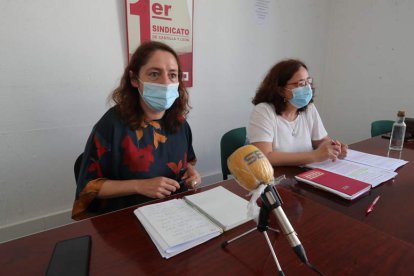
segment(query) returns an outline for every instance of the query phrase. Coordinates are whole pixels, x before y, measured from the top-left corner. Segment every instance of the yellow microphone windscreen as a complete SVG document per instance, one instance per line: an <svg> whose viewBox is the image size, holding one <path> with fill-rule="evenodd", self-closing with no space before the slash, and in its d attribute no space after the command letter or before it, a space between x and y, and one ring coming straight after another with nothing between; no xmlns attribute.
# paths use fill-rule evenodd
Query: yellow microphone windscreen
<svg viewBox="0 0 414 276"><path fill-rule="evenodd" d="M248 191L255 190L259 185L272 183L274 178L273 172L273 168L268 160L260 150L256 147L252 145L247 145L242 147L241 147L231 154L229 158L227 159L227 163L229 170L240 185Z"/></svg>

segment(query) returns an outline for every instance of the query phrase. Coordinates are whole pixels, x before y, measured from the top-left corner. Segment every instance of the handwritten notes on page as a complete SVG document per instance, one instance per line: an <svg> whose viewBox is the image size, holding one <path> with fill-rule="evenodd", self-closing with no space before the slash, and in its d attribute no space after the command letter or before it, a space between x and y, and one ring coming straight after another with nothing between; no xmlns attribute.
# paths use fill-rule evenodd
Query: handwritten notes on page
<svg viewBox="0 0 414 276"><path fill-rule="evenodd" d="M134 212L139 219L164 258L168 258L173 256L221 234L223 230L212 222L207 218L196 210L188 205L183 199L175 199L138 208Z"/></svg>
<svg viewBox="0 0 414 276"><path fill-rule="evenodd" d="M208 190L186 196L182 199L174 199L137 208L134 212L144 227L156 246L160 253L164 258L168 258L202 243L221 234L221 233L244 223L252 219L247 214L247 209L248 201L221 186L219 186Z"/></svg>

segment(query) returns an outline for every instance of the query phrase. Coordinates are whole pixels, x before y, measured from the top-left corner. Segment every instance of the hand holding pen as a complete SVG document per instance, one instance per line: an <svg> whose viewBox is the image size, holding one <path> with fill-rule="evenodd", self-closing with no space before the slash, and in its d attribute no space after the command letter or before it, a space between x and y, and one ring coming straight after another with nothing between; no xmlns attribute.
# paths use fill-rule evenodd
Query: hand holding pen
<svg viewBox="0 0 414 276"><path fill-rule="evenodd" d="M339 152L336 158L343 159L347 156L348 145L343 143L341 143L337 140L332 139L331 141L332 145L340 147L339 148Z"/></svg>
<svg viewBox="0 0 414 276"><path fill-rule="evenodd" d="M317 147L315 151L314 150L315 155L314 162L322 162L326 160L331 160L335 162L341 152L340 153L341 149L340 143L338 146L337 142L331 139L324 139Z"/></svg>

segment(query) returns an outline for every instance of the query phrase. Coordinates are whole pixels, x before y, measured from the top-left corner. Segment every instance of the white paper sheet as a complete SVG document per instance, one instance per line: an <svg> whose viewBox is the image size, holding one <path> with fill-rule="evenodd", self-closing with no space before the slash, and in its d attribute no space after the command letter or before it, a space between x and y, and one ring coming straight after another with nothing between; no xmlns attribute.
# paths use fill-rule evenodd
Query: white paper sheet
<svg viewBox="0 0 414 276"><path fill-rule="evenodd" d="M327 160L327 161L309 164L305 166L312 168L318 168L342 175L365 182L369 184L373 187L377 186L383 182L387 181L395 177L397 173L392 171L374 167L346 160L338 160L334 162Z"/></svg>
<svg viewBox="0 0 414 276"><path fill-rule="evenodd" d="M378 168L382 168L382 169L394 171L400 167L408 163L408 161L403 160L399 159L386 157L362 152L350 149L348 149L347 157L344 159L346 160L362 164L367 165Z"/></svg>

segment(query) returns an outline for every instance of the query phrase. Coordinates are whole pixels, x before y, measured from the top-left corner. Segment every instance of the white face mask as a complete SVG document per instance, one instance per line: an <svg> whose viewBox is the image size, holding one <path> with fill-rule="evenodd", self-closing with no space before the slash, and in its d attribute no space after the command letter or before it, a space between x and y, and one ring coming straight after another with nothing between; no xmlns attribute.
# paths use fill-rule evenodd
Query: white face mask
<svg viewBox="0 0 414 276"><path fill-rule="evenodd" d="M172 106L174 102L179 96L178 87L179 87L179 83L168 84L168 85L139 81L144 85L143 92L144 93L140 93L145 103L152 109L159 112L164 111L168 109Z"/></svg>

